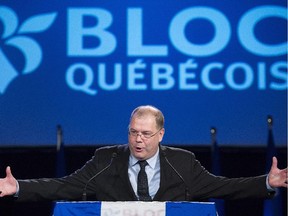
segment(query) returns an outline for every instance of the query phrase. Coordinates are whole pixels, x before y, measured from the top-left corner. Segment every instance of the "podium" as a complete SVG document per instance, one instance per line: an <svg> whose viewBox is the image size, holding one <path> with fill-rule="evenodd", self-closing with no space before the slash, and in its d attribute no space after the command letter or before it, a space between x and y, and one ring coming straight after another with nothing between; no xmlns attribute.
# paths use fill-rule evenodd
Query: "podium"
<svg viewBox="0 0 288 216"><path fill-rule="evenodd" d="M53 216L217 216L215 205L213 202L141 202L137 201L133 202L132 201L122 202L98 202L85 201L81 202L55 202L54 212Z"/></svg>

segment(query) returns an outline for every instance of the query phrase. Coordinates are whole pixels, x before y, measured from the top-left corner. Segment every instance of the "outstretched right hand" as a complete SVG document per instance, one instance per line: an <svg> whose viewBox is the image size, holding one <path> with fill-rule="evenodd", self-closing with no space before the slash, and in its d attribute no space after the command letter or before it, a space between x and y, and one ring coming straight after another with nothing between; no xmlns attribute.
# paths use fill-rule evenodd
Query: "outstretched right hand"
<svg viewBox="0 0 288 216"><path fill-rule="evenodd" d="M11 172L11 168L8 166L6 169L6 177L4 178L0 178L0 197L3 197L9 195L14 195L16 193L17 189L17 182L15 178L14 177Z"/></svg>

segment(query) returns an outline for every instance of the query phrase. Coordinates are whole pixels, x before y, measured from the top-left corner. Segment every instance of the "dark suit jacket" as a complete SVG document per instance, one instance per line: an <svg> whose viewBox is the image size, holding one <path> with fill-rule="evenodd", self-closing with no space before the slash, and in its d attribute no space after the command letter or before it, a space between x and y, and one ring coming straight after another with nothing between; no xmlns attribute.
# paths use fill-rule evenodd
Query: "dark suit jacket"
<svg viewBox="0 0 288 216"><path fill-rule="evenodd" d="M89 183L87 187L88 200L111 201L136 201L137 199L130 183L128 175L128 164L130 152L128 145L115 146L105 147L97 149L92 159L86 163L83 167L72 174L63 178L19 180L19 192L18 201L58 200L81 200L84 187L91 177L110 164L113 153L118 155L113 160L110 167ZM188 151L182 149L160 146L160 187L154 198L154 201L184 201L186 198L186 191L189 191L191 201L201 201L210 198L239 199L250 197L251 198L268 198L274 195L269 192L266 187L266 176L261 176L246 178L228 178L215 176L203 168L199 162L195 158L194 154ZM183 178L183 181L168 163L167 159Z"/></svg>

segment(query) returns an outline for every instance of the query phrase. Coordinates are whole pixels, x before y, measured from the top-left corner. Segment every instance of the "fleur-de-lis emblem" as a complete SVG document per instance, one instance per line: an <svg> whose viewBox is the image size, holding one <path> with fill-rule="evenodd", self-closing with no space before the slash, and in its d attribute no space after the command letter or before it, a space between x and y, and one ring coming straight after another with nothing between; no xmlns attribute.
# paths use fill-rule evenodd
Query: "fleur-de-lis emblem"
<svg viewBox="0 0 288 216"><path fill-rule="evenodd" d="M20 74L28 74L34 72L40 64L42 60L42 51L40 46L35 40L30 37L26 36L26 34L43 32L49 28L55 20L57 13L50 13L33 16L24 21L18 29L18 19L17 15L11 8L4 6L0 6L0 20L3 24L3 33L0 39L4 41L2 44L15 47L21 51L24 56L25 60L24 67L22 71L17 71L11 62L4 53L0 46L0 94L4 94L5 91L11 82Z"/></svg>

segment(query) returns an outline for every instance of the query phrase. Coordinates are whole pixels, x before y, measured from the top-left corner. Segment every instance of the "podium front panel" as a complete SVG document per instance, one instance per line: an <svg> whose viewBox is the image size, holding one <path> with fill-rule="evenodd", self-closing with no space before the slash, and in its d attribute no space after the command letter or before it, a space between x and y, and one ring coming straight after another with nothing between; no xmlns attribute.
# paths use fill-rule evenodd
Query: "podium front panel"
<svg viewBox="0 0 288 216"><path fill-rule="evenodd" d="M53 216L179 216L179 214L182 216L216 216L215 204L211 202L171 202L132 202L127 202L57 202L55 205L54 212Z"/></svg>

